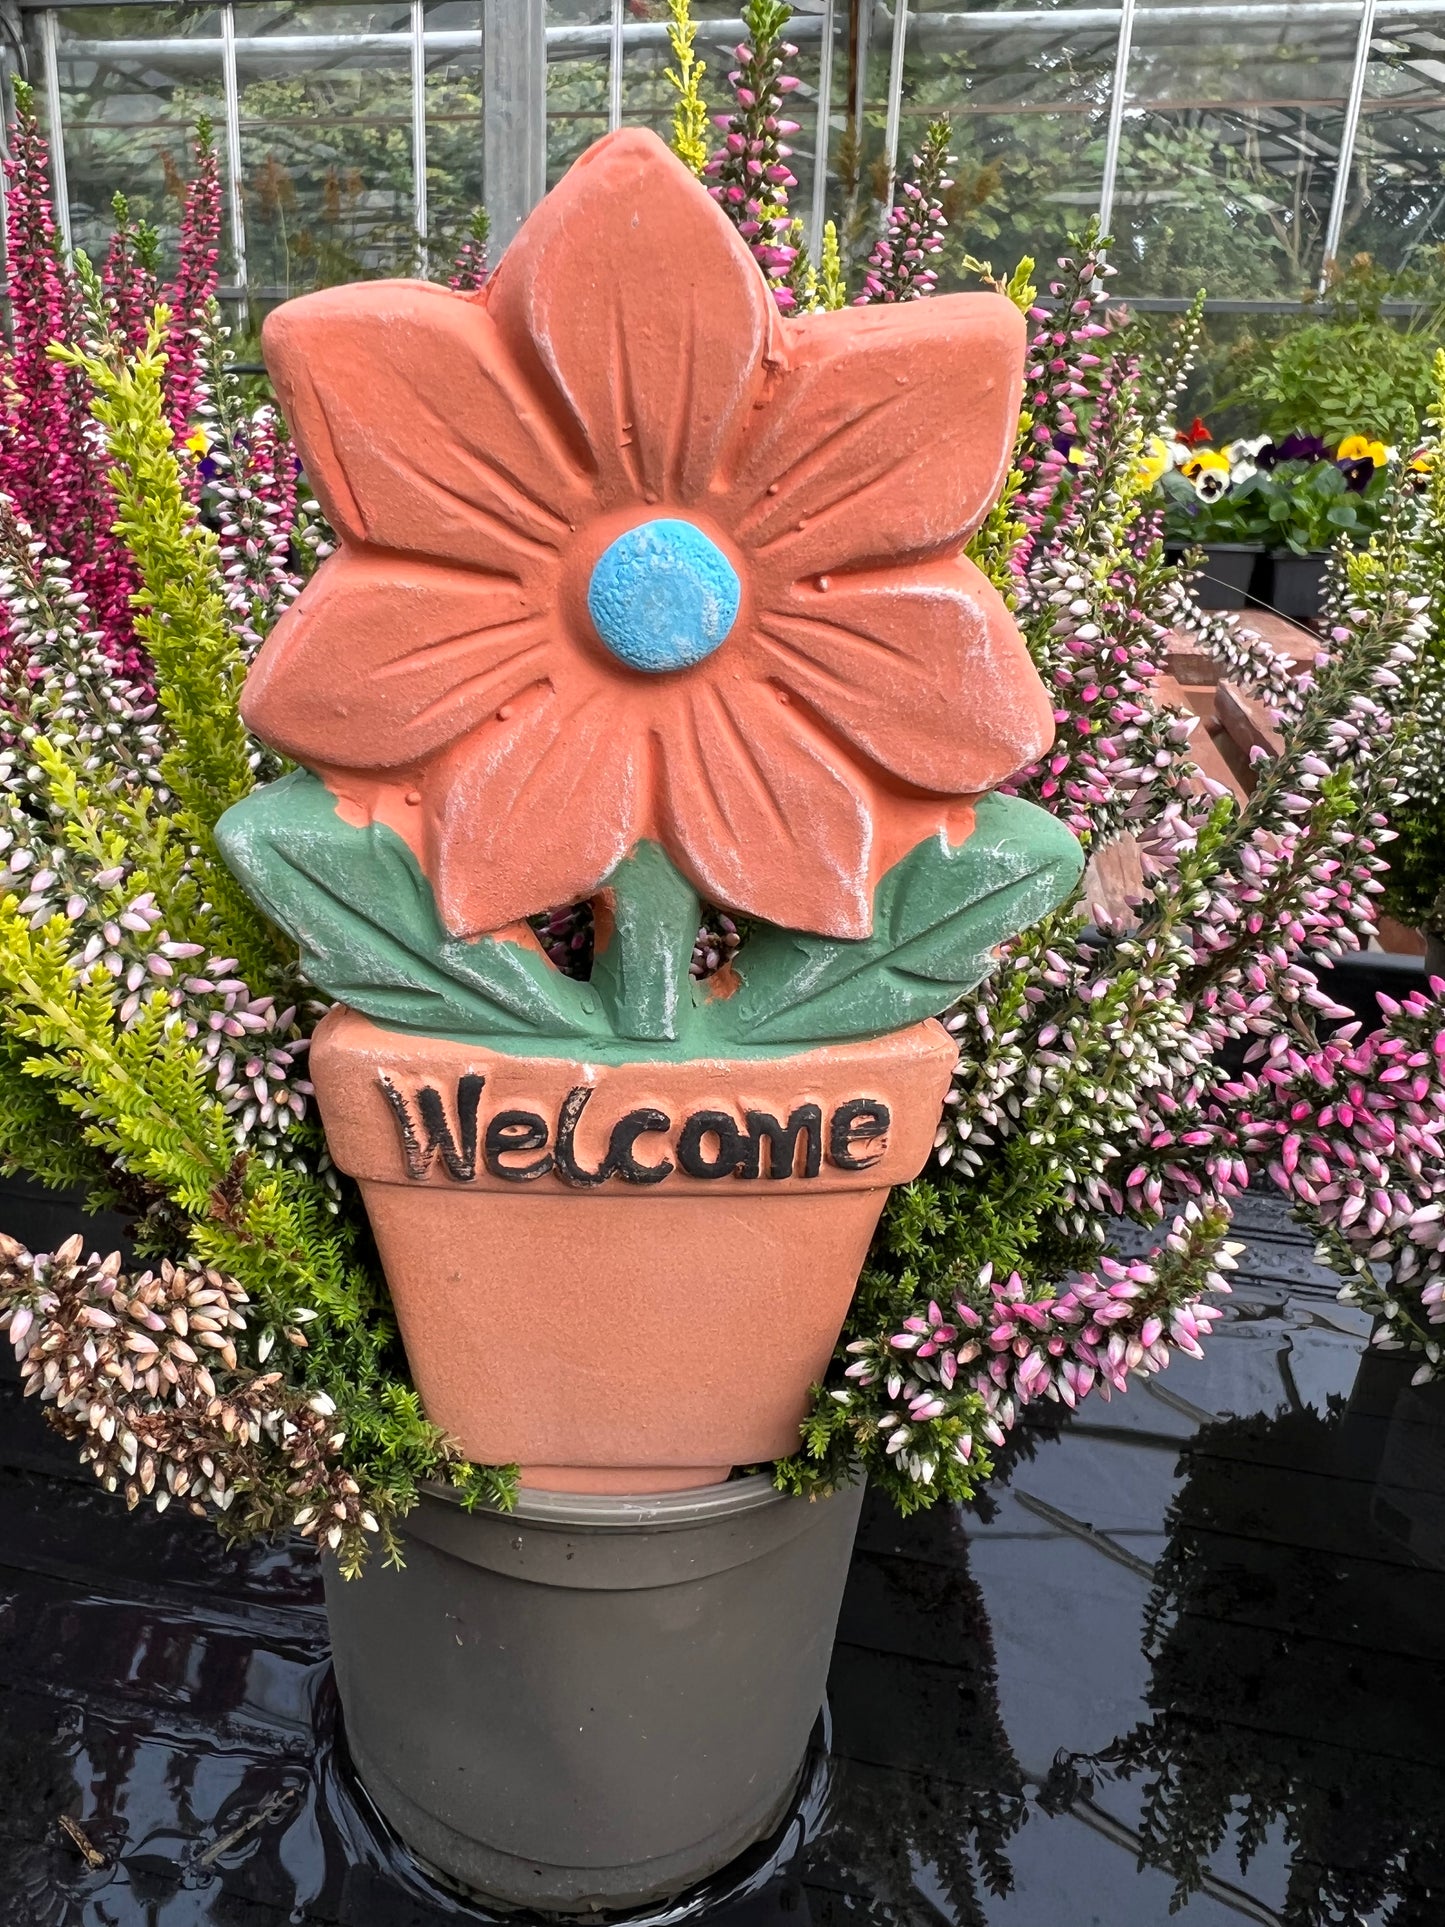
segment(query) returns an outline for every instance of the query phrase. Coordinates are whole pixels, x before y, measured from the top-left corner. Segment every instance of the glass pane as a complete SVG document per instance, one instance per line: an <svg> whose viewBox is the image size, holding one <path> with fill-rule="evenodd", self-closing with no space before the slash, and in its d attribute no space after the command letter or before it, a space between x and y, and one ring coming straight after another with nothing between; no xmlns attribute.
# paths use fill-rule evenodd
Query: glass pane
<svg viewBox="0 0 1445 1927"><path fill-rule="evenodd" d="M549 33L547 80L547 181L550 188L585 148L607 131L610 76L610 0L547 0L546 22Z"/></svg>
<svg viewBox="0 0 1445 1927"><path fill-rule="evenodd" d="M1340 250L1342 260L1366 251L1386 270L1422 269L1430 265L1429 252L1445 244L1445 22L1438 14L1412 21L1392 17L1375 32L1371 47Z"/></svg>
<svg viewBox="0 0 1445 1927"><path fill-rule="evenodd" d="M245 5L236 8L240 128L249 282L268 300L343 281L412 271L417 258L413 203L409 6Z"/></svg>
<svg viewBox="0 0 1445 1927"><path fill-rule="evenodd" d="M214 10L134 6L57 10L57 62L74 244L97 259L106 249L113 222L111 199L117 191L126 195L133 215L154 225L161 235L163 264L174 261L185 181L191 173L190 147L196 124L204 115L214 122L216 142L223 147L219 14ZM38 82L41 63L33 56L31 70ZM230 266L223 252L223 275Z"/></svg>
<svg viewBox="0 0 1445 1927"><path fill-rule="evenodd" d="M947 113L953 120L954 185L945 204L951 227L943 263L945 284L965 250L1005 270L1026 254L1034 257L1045 272L1067 239L1098 207L1102 180L1103 144L1117 43L1116 27L1078 24L1067 9L1033 10L1015 23L1009 5L973 9L966 15L946 0L916 0L910 21L904 67L899 152L900 168L917 147L929 121ZM875 201L870 213L876 231L881 114L887 75L886 48L870 64L869 137L875 165L866 183Z"/></svg>
<svg viewBox="0 0 1445 1927"><path fill-rule="evenodd" d="M1202 286L1211 297L1298 297L1318 280L1358 30L1358 21L1332 14L1318 20L1247 19L1247 8L1234 4L1217 32L1196 20L1153 19L1146 0L1136 17L1113 222L1119 293L1192 297Z"/></svg>
<svg viewBox="0 0 1445 1927"><path fill-rule="evenodd" d="M429 42L445 35L442 45L428 44L425 59L429 265L432 276L445 279L469 228L473 212L484 203L483 164L483 82L480 0L438 0L425 8L425 28Z"/></svg>

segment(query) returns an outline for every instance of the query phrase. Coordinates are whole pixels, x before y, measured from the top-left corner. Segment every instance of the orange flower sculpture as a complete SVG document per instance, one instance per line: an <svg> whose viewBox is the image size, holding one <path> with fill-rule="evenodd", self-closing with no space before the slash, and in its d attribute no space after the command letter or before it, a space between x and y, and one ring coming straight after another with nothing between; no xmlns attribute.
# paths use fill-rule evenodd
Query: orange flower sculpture
<svg viewBox="0 0 1445 1927"><path fill-rule="evenodd" d="M266 324L266 355L315 490L341 543L273 634L250 673L242 707L254 733L321 774L354 821L380 820L405 837L432 883L446 927L460 937L493 930L593 891L642 839L654 839L706 900L792 928L845 938L868 935L878 877L940 827L954 846L970 831L972 801L1047 747L1051 708L1005 604L959 550L1000 489L1018 422L1025 330L1011 303L988 294L782 320L744 241L653 134L628 129L598 142L528 219L484 293L467 296L404 280L330 290L285 305Z"/></svg>

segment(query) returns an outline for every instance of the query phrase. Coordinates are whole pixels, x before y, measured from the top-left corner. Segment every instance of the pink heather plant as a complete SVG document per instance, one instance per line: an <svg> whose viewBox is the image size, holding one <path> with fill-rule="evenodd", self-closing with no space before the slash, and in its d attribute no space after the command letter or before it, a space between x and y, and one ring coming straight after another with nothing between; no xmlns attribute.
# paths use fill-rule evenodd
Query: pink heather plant
<svg viewBox="0 0 1445 1927"><path fill-rule="evenodd" d="M143 347L159 294L155 269L158 240L155 230L142 222L133 221L125 195L117 194L112 203L115 225L102 269L102 286L115 333L133 352Z"/></svg>
<svg viewBox="0 0 1445 1927"><path fill-rule="evenodd" d="M1038 1397L1071 1405L1090 1388L1113 1390L1195 1348L1218 1314L1208 1300L1234 1252L1227 1239L1232 1197L1269 1166L1280 1101L1269 1086L1247 1117L1218 1054L1233 1039L1263 1053L1281 1036L1312 1041L1316 1016L1344 1016L1320 984L1315 961L1357 947L1372 935L1401 755L1394 717L1420 649L1423 598L1414 595L1399 521L1338 580L1342 608L1314 673L1282 686L1283 665L1221 624L1196 637L1273 707L1285 740L1242 811L1201 777L1188 752L1194 723L1160 707L1156 687L1168 630L1190 606L1162 555L1142 455L1176 372L1146 378L1136 358L1115 348L1098 251L1087 240L1053 284L1053 307L1038 310L1028 405L1053 424L1045 460L1024 445L1020 491L997 515L1019 518L1012 558L989 539L1034 655L1056 695L1057 743L1049 759L1020 779L1021 790L1062 814L1093 850L1127 833L1139 844L1146 886L1134 914L1102 932L1063 911L1017 941L995 975L948 1020L962 1049L937 1147L938 1174L897 1197L886 1218L834 1374L819 1400L796 1471L858 1451L903 1506L966 1493L989 1468L979 1455ZM1152 1256L1124 1261L1110 1247L1118 1215L1169 1228ZM1427 1245L1439 1162L1411 1196ZM1068 461L1068 442L1087 438L1088 462Z"/></svg>
<svg viewBox="0 0 1445 1927"><path fill-rule="evenodd" d="M932 261L941 254L947 225L941 196L954 184L945 173L953 158L948 152L952 124L946 119L929 123L921 149L912 159L911 167L900 188L900 198L887 217L886 228L876 242L864 270L862 290L855 298L854 305L919 299L935 290L938 276Z"/></svg>
<svg viewBox="0 0 1445 1927"><path fill-rule="evenodd" d="M1081 237L1081 256L1060 259L1061 277L1049 285L1053 307L1030 306L1027 318L1038 324L1029 344L1024 406L1029 419L1028 436L1017 463L1024 485L1017 503L1029 537L1037 539L1051 516L1061 516L1076 490L1077 476L1070 455L1093 460L1080 435L1079 403L1104 400L1098 372L1104 364L1095 346L1108 335L1102 285L1115 272L1103 258L1095 231ZM1015 558L1016 572L1025 572L1031 551L1026 544Z"/></svg>
<svg viewBox="0 0 1445 1927"><path fill-rule="evenodd" d="M477 208L472 215L468 232L457 252L447 279L447 286L460 292L475 292L485 285L490 271L489 250L490 219L485 208Z"/></svg>
<svg viewBox="0 0 1445 1927"><path fill-rule="evenodd" d="M1424 1352L1416 1383L1438 1376L1445 1319L1445 982L1436 977L1401 1000L1379 995L1384 1025L1362 1037L1359 1024L1350 1024L1313 1049L1285 1032L1272 1037L1260 1068L1221 1088L1220 1100L1236 1109L1235 1129L1254 1157L1267 1158L1269 1175L1321 1231L1321 1256L1347 1276L1340 1298L1367 1308L1377 1319L1373 1342L1380 1349Z"/></svg>
<svg viewBox="0 0 1445 1927"><path fill-rule="evenodd" d="M1220 1214L1210 1221L1191 1203L1174 1221L1162 1250L1147 1260L1122 1261L1109 1256L1062 1288L1026 1285L1017 1270L1000 1278L988 1263L945 1311L934 1299L885 1338L851 1340L844 1375L860 1389L873 1387L888 1403L874 1416L886 1451L920 1485L930 1484L939 1469L920 1440L919 1428L946 1415L961 1389L976 1401L977 1432L994 1447L1003 1446L1023 1407L1040 1398L1056 1399L1071 1410L1094 1389L1107 1401L1113 1391L1126 1392L1131 1375L1145 1376L1166 1368L1173 1350L1202 1358L1201 1343L1222 1311L1202 1299L1201 1292L1227 1293L1239 1246L1220 1239ZM966 1467L974 1457L975 1437L965 1429L951 1441L952 1456ZM852 1389L832 1392L834 1404L845 1408L855 1396Z"/></svg>
<svg viewBox="0 0 1445 1927"><path fill-rule="evenodd" d="M71 593L81 597L101 647L129 676L144 681L149 671L134 634L131 603L138 584L128 554L113 532L115 517L103 440L90 412L85 377L50 353L54 344L78 342L93 327L73 266L64 258L51 203L48 147L39 127L30 90L21 82L16 89L16 116L7 175L7 244L13 311L12 339L3 357L3 408L0 412L0 492L51 553L65 558L71 573ZM180 440L188 430L198 393L201 340L197 318L214 294L220 194L214 153L204 127L197 145L198 175L188 191L177 276L166 292L173 307L166 372L171 418ZM143 338L155 298L154 235L132 220L123 198L116 200L117 230L100 280L107 329L135 350Z"/></svg>
<svg viewBox="0 0 1445 1927"><path fill-rule="evenodd" d="M210 122L203 118L198 125L194 149L195 173L187 185L181 222L176 276L166 285L161 298L168 312L166 384L170 418L176 443L183 446L195 423L203 390L204 352L217 292L221 206L219 167ZM144 334L133 345L143 346Z"/></svg>
<svg viewBox="0 0 1445 1927"><path fill-rule="evenodd" d="M903 1507L967 1493L988 1468L976 1441L998 1444L1024 1403L1040 1396L1071 1404L1094 1384L1112 1390L1196 1347L1217 1314L1206 1299L1228 1267L1230 1200L1269 1164L1270 1102L1244 1128L1218 1053L1233 1040L1260 1052L1281 1036L1313 1040L1315 1017L1340 1018L1313 965L1371 938L1402 751L1394 720L1421 646L1424 597L1413 593L1398 520L1375 561L1334 572L1339 617L1312 674L1303 674L1232 618L1204 615L1185 577L1166 566L1145 455L1175 403L1198 332L1198 314L1186 318L1171 357L1151 372L1118 346L1104 291L1112 273L1092 232L1061 262L1046 305L1026 292L1032 322L1024 430L1010 491L975 539L974 554L1014 602L1036 661L1056 694L1054 750L1018 787L1062 815L1094 851L1127 834L1137 843L1146 887L1135 914L1100 932L1064 912L1017 942L996 974L948 1022L961 1044L959 1069L937 1140L938 1175L895 1198L876 1242L839 1358L784 1480L798 1486L859 1454ZM1272 711L1286 744L1242 812L1197 769L1188 750L1198 720L1164 708L1157 692L1170 631L1180 626ZM934 285L928 192L918 176L872 256L862 299L888 297L884 273L908 269L907 293L923 297ZM1108 1250L1115 1215L1172 1227L1153 1256L1126 1264ZM1069 1320L1133 1285L1150 1295L1134 1321L1093 1318L1104 1347ZM1427 1243L1435 1178L1413 1197ZM964 1346L938 1341L939 1368L926 1368L940 1323Z"/></svg>
<svg viewBox="0 0 1445 1927"><path fill-rule="evenodd" d="M6 248L12 316L9 348L3 355L3 416L0 420L0 490L27 520L58 546L78 575L85 567L97 539L105 540L101 466L82 381L47 353L52 341L73 339L79 327L78 303L63 261L48 190L48 147L40 132L28 87L18 84L10 157L7 161Z"/></svg>
<svg viewBox="0 0 1445 1927"><path fill-rule="evenodd" d="M70 767L78 763L116 800L129 799L137 813L167 806L160 766L165 738L153 695L112 663L95 636L81 630L66 565L46 552L10 512L0 506L0 603L19 648L0 685L0 888L22 893L16 909L37 933L61 915L78 967L124 1029L153 1021L163 1000L167 1026L197 1043L213 1090L235 1125L236 1143L272 1160L288 1148L287 1132L306 1115L310 1086L298 1072L305 1045L294 1004L283 1009L274 995L256 995L237 973L236 958L208 953L206 943L173 936L154 888L137 887L137 861L102 845L83 807L76 819L89 838L62 835ZM172 901L187 900L172 878Z"/></svg>
<svg viewBox="0 0 1445 1927"><path fill-rule="evenodd" d="M787 195L798 182L787 163L792 151L784 138L797 131L798 124L784 115L785 99L800 83L784 70L798 49L782 37L792 10L780 0L748 0L741 14L751 39L736 48L737 67L728 75L735 106L713 119L725 137L703 170L710 191L748 242L782 311L792 311L798 299L789 281L800 252L791 237Z"/></svg>
<svg viewBox="0 0 1445 1927"><path fill-rule="evenodd" d="M387 1366L395 1341L379 1288L358 1258L310 1105L304 1051L320 1008L216 864L209 824L262 760L241 732L232 697L253 640L293 598L320 538L274 415L247 415L225 357L213 299L201 309L196 354L218 391L196 390L219 447L223 538L202 524L171 424L163 309L141 354L128 355L100 277L80 271L83 352L72 357L104 421L115 517L129 542L142 631L155 641L158 694L113 659L67 559L0 503L0 607L14 643L0 699L0 1169L23 1165L54 1185L81 1183L129 1216L141 1248L173 1261L136 1278L68 1242L53 1258L0 1244L0 1319L33 1390L106 1487L163 1508L175 1499L242 1532L293 1528L321 1536L351 1570L414 1497L418 1477L448 1477L505 1502L506 1477L462 1468Z"/></svg>
<svg viewBox="0 0 1445 1927"><path fill-rule="evenodd" d="M232 370L232 358L214 302L203 319L201 335L205 364L196 392L195 420L206 446L196 468L218 536L226 602L242 652L249 661L276 620L295 599L315 565L332 548L317 504L304 487L295 451L274 406L268 403L248 410Z"/></svg>

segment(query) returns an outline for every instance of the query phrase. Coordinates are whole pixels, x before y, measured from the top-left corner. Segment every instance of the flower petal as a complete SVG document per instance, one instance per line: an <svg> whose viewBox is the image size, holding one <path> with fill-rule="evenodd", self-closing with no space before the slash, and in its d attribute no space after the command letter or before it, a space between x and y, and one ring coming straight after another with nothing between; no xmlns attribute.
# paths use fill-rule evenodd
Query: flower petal
<svg viewBox="0 0 1445 1927"><path fill-rule="evenodd" d="M708 492L723 449L762 387L765 360L775 357L775 307L746 245L691 175L649 130L621 129L591 147L529 218L507 250L487 291L488 308L518 357L538 357L591 453L602 503L609 508L639 500L694 504Z"/></svg>
<svg viewBox="0 0 1445 1927"><path fill-rule="evenodd" d="M706 899L780 924L843 937L865 937L871 928L873 828L869 800L846 770L846 760L787 696L763 682L725 686L700 684L664 739L661 811L663 840L677 863Z"/></svg>
<svg viewBox="0 0 1445 1927"><path fill-rule="evenodd" d="M298 445L307 477L343 540L502 570L520 568L557 550L590 500L580 456L542 407L481 302L425 283L396 280L328 289L284 304L269 317L263 330L267 363Z"/></svg>
<svg viewBox="0 0 1445 1927"><path fill-rule="evenodd" d="M533 596L511 577L442 568L405 558L343 552L325 563L302 597L280 620L248 674L240 708L247 725L262 740L301 762L357 769L400 767L443 749L531 686L567 667Z"/></svg>
<svg viewBox="0 0 1445 1927"><path fill-rule="evenodd" d="M959 548L1000 492L1017 431L1026 333L1023 318L1008 299L994 294L959 294L905 304L851 309L785 325L785 369L755 421L733 477L733 532L772 569L795 577L817 570L940 555Z"/></svg>
<svg viewBox="0 0 1445 1927"><path fill-rule="evenodd" d="M429 768L423 783L424 867L433 884L444 923L454 935L475 935L584 897L604 880L634 845L642 750L614 691L598 690L576 707L539 688L519 701L511 717L489 722Z"/></svg>
<svg viewBox="0 0 1445 1927"><path fill-rule="evenodd" d="M875 762L909 784L954 795L977 795L1043 754L1053 736L1052 706L1006 603L972 563L961 557L904 571L829 578L826 590L813 579L796 584L775 609L762 611L757 618L763 655L775 664L777 680Z"/></svg>

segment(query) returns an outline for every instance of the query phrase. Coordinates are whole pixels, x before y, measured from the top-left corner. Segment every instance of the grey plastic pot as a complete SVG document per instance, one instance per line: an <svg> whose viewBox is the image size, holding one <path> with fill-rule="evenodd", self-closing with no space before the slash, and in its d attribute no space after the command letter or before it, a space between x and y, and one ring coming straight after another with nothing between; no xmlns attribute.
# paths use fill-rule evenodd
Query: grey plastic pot
<svg viewBox="0 0 1445 1927"><path fill-rule="evenodd" d="M1204 562L1192 585L1196 599L1201 607L1208 611L1230 611L1244 609L1256 566L1263 552L1259 545L1215 543L1203 545ZM1185 545L1173 545L1166 551L1171 562L1179 562L1187 551Z"/></svg>
<svg viewBox="0 0 1445 1927"><path fill-rule="evenodd" d="M821 1701L863 1492L859 1485L816 1503L782 1496L760 1474L699 1490L635 1498L526 1491L515 1513L467 1512L449 1495L430 1491L405 1522L401 1572L374 1563L351 1583L329 1568L325 1580L336 1673L351 1754L368 1793L417 1856L468 1888L502 1904L560 1912L633 1907L672 1897L723 1866L777 1826L793 1796Z"/></svg>
<svg viewBox="0 0 1445 1927"><path fill-rule="evenodd" d="M1320 615L1328 554L1322 553L1299 555L1285 550L1269 555L1261 570L1267 579L1263 588L1252 595L1251 600L1293 621L1314 622Z"/></svg>

